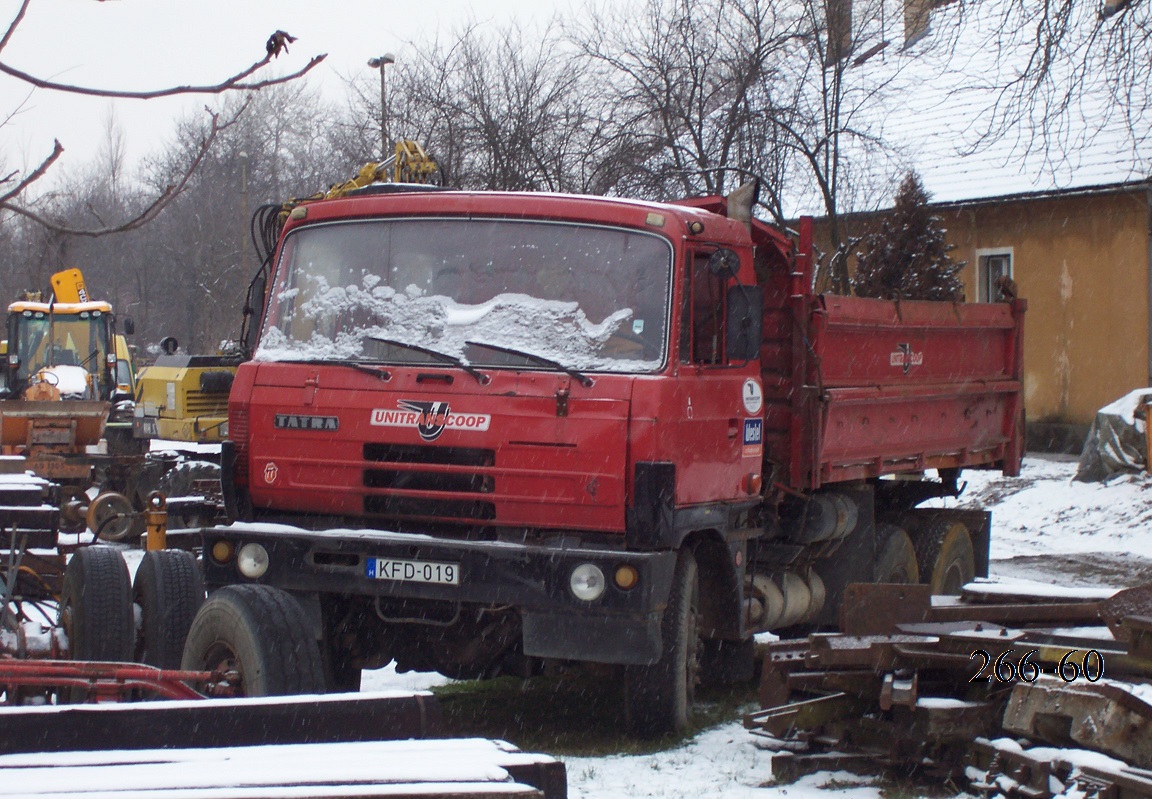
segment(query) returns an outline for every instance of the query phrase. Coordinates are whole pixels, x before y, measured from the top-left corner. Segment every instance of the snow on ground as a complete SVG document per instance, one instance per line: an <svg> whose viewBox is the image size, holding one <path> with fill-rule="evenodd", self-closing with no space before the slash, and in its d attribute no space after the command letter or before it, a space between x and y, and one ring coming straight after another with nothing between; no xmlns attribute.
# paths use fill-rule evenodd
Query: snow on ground
<svg viewBox="0 0 1152 799"><path fill-rule="evenodd" d="M992 577L1025 588L1031 587L1007 567L1008 560L1022 556L1098 553L1152 553L1147 544L1152 513L1152 476L1145 474L1117 477L1104 484L1074 483L1075 462L1066 458L1028 457L1019 477L1007 478L996 472L964 472L968 487L960 499L942 503L953 506L984 507L993 511ZM788 785L772 786L771 752L758 748L758 739L734 721L705 731L678 747L653 754L597 757L565 757L571 799L615 799L619 797L717 797L727 799L879 799L882 788L852 774L823 772ZM364 690L431 687L446 681L441 675L397 674L390 668L365 673Z"/></svg>
<svg viewBox="0 0 1152 799"><path fill-rule="evenodd" d="M996 560L1026 555L1058 553L1144 552L1152 524L1152 476L1146 473L1117 476L1104 483L1083 483L1072 480L1077 463L1066 458L1025 458L1020 477L1005 477L995 471L966 471L963 477L969 486L959 499L946 501L943 505L988 509L993 512L992 559Z"/></svg>

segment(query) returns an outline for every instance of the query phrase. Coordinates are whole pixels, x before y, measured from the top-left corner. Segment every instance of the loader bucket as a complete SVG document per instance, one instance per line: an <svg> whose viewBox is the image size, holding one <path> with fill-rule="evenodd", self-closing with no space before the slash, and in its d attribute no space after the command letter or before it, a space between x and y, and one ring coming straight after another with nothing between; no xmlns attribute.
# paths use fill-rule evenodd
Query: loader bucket
<svg viewBox="0 0 1152 799"><path fill-rule="evenodd" d="M7 446L35 446L40 445L58 447L70 446L72 451L82 451L83 447L95 444L100 440L110 408L107 402L96 400L54 401L5 400L0 403L0 444Z"/></svg>

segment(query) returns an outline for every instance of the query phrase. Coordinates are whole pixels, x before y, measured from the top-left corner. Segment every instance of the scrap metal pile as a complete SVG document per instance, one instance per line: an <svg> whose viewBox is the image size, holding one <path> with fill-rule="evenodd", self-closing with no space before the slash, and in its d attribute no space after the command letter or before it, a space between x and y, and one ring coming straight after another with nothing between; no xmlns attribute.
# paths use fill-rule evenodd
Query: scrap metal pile
<svg viewBox="0 0 1152 799"><path fill-rule="evenodd" d="M1152 797L1152 664L1152 584L1101 597L1098 592L1051 591L1042 596L1008 592L993 584L970 584L959 597L932 597L926 585L854 585L846 589L840 632L769 644L765 654L760 699L763 710L746 716L745 726L770 739L769 748L782 750L773 760L774 773L782 781L827 768L941 778L981 795L1044 799L1055 796Z"/></svg>

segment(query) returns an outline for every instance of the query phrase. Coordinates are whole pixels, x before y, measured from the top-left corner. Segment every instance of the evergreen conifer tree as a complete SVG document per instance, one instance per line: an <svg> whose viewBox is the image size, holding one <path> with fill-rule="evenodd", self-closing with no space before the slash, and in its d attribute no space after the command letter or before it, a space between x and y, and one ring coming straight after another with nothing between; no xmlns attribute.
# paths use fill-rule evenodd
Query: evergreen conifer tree
<svg viewBox="0 0 1152 799"><path fill-rule="evenodd" d="M927 205L929 198L916 172L909 172L902 182L892 210L882 216L877 227L865 236L857 253L857 267L852 283L856 296L890 299L915 299L964 301L964 291L959 274L966 262L954 262L947 253L953 248L946 244L940 218L932 215Z"/></svg>

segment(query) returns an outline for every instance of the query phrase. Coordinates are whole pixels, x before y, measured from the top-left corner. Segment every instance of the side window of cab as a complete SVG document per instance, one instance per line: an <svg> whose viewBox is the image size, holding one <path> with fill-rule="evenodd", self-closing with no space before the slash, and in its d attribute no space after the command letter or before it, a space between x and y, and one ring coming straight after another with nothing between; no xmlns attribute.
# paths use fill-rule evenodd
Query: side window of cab
<svg viewBox="0 0 1152 799"><path fill-rule="evenodd" d="M738 258L732 250L712 248L693 251L689 257L689 267L686 271L680 346L681 362L702 365L721 365L725 363L726 299L728 283L738 266Z"/></svg>

